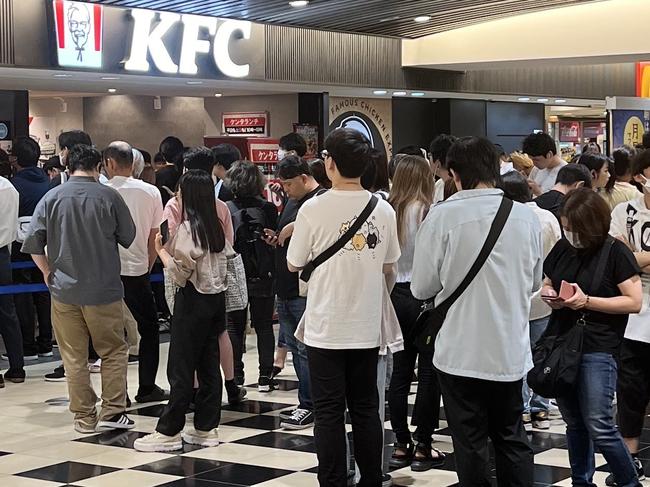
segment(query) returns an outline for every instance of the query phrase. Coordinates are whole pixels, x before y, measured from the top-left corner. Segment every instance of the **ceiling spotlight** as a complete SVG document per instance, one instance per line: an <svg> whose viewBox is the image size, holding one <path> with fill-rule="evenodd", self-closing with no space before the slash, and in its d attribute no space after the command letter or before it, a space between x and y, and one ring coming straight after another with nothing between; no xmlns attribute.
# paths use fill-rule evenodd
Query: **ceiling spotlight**
<svg viewBox="0 0 650 487"><path fill-rule="evenodd" d="M385 90L374 90L373 93L375 95L386 95L387 93L387 91Z"/></svg>
<svg viewBox="0 0 650 487"><path fill-rule="evenodd" d="M567 100L563 99L555 99L555 103L562 104L567 102Z"/></svg>
<svg viewBox="0 0 650 487"><path fill-rule="evenodd" d="M296 8L307 6L309 2L308 0L297 0L293 1L291 1L290 0L289 5Z"/></svg>
<svg viewBox="0 0 650 487"><path fill-rule="evenodd" d="M412 92L411 95L413 97L424 97L425 95L425 93L423 92Z"/></svg>
<svg viewBox="0 0 650 487"><path fill-rule="evenodd" d="M415 23L416 22L422 23L427 22L431 20L431 16L419 16L414 19Z"/></svg>
<svg viewBox="0 0 650 487"><path fill-rule="evenodd" d="M393 92L393 96L405 96L408 94L404 91L395 91L397 92Z"/></svg>
<svg viewBox="0 0 650 487"><path fill-rule="evenodd" d="M109 88L108 91L110 93L115 93L117 90L114 88Z"/></svg>
<svg viewBox="0 0 650 487"><path fill-rule="evenodd" d="M53 77L58 78L68 78L73 76L70 74L60 73L58 74L54 74Z"/></svg>
<svg viewBox="0 0 650 487"><path fill-rule="evenodd" d="M544 103L548 102L550 100L547 98L539 98L538 97L537 102Z"/></svg>
<svg viewBox="0 0 650 487"><path fill-rule="evenodd" d="M204 83L201 81L187 81L186 84L189 85L200 85Z"/></svg>
<svg viewBox="0 0 650 487"><path fill-rule="evenodd" d="M120 78L116 76L104 76L100 78L103 80L119 80Z"/></svg>
<svg viewBox="0 0 650 487"><path fill-rule="evenodd" d="M223 96L222 93L215 93L214 96L217 97L221 97Z"/></svg>
<svg viewBox="0 0 650 487"><path fill-rule="evenodd" d="M520 97L519 96L518 101L522 102L526 102L530 101L530 98L528 97Z"/></svg>

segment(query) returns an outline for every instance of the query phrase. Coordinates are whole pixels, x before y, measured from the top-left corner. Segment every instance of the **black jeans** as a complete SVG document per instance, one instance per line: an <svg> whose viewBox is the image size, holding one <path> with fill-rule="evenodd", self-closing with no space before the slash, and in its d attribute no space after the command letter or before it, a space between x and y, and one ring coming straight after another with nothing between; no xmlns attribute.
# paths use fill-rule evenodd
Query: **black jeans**
<svg viewBox="0 0 650 487"><path fill-rule="evenodd" d="M275 344L272 319L273 317L274 297L259 297L249 296L249 303L251 318L251 324L257 336L257 341L259 365L259 376L271 376L273 367ZM242 382L244 378L244 366L242 357L245 341L245 334L247 318L247 309L229 313L227 328L233 348L235 378Z"/></svg>
<svg viewBox="0 0 650 487"><path fill-rule="evenodd" d="M354 455L361 474L361 481L356 485L366 487L376 487L381 485L382 473L383 428L379 415L379 400L377 386L377 374L378 348L337 350L316 348L307 346L307 350L315 417L314 435L318 460L318 479L321 487L347 487L347 478L345 417L346 403L351 417L353 433Z"/></svg>
<svg viewBox="0 0 650 487"><path fill-rule="evenodd" d="M398 443L411 443L411 434L408 427L408 399L416 361L418 362L418 387L412 421L417 427L413 437L416 442L430 443L432 433L439 427L440 391L437 375L433 367L433 353L420 354L414 345L412 338L413 328L420 312L421 302L412 296L409 284L397 284L392 293L391 297L405 340L404 350L393 355L393 369L388 398L391 425Z"/></svg>
<svg viewBox="0 0 650 487"><path fill-rule="evenodd" d="M438 371L447 420L451 429L459 484L461 487L490 486L488 438L492 440L495 451L497 486L522 487L533 486L533 452L528 442L522 420L523 406L521 396L522 380L514 382L497 382L450 375Z"/></svg>
<svg viewBox="0 0 650 487"><path fill-rule="evenodd" d="M9 360L10 370L15 371L23 370L24 365L22 341L22 335L15 309L13 296L8 294L0 294L0 334L3 339ZM0 286L12 285L12 276L10 254L9 246L0 248Z"/></svg>
<svg viewBox="0 0 650 487"><path fill-rule="evenodd" d="M25 356L31 356L52 351L52 340L51 301L49 292L37 292L18 294L14 295L14 302L18 319L21 327L23 342L23 352ZM44 284L42 273L38 269L31 268L13 270L13 279L15 284ZM35 324L38 318L39 334L37 340L35 336Z"/></svg>
<svg viewBox="0 0 650 487"><path fill-rule="evenodd" d="M171 389L169 402L156 427L156 431L169 436L177 435L185 425L185 414L192 399L195 370L198 377L199 387L195 401L194 428L201 431L209 431L218 427L221 415L222 385L219 350L219 336L225 329L225 293L207 295L198 293L189 281L184 288L180 288L176 293L172 321L167 374Z"/></svg>
<svg viewBox="0 0 650 487"><path fill-rule="evenodd" d="M165 292L165 286L164 282L156 282L150 284L153 291L156 307L157 312L162 314L166 318L170 317L171 313L166 299ZM153 266L151 274L162 275L163 273L163 266L159 259L157 259Z"/></svg>
<svg viewBox="0 0 650 487"><path fill-rule="evenodd" d="M159 364L159 331L156 307L150 281L149 273L138 277L121 276L124 289L124 300L137 323L140 336L139 355L139 384L138 395L150 394L154 389L156 376Z"/></svg>

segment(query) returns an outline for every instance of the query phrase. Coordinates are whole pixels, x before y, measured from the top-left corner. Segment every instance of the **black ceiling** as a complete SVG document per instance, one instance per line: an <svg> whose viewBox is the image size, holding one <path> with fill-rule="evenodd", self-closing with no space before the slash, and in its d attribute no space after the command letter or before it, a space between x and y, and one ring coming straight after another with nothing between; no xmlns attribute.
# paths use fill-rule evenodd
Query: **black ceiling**
<svg viewBox="0 0 650 487"><path fill-rule="evenodd" d="M482 22L524 13L590 2L599 0L372 0L312 0L307 7L295 8L288 5L290 0L96 0L91 1L110 5L199 14L327 30L415 38ZM432 16L430 21L423 23L414 23L415 16Z"/></svg>

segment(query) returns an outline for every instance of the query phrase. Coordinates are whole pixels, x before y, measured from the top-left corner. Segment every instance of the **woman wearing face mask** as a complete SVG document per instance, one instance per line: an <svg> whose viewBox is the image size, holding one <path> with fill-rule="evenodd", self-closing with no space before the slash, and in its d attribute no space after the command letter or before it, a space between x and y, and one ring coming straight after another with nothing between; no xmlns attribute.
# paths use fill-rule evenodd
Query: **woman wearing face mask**
<svg viewBox="0 0 650 487"><path fill-rule="evenodd" d="M580 321L585 323L582 360L577 381L571 393L557 398L558 406L567 425L567 437L573 485L594 485L592 481L595 470L594 449L598 449L604 456L618 486L640 486L633 461L615 425L612 406L617 380L617 357L630 313L639 313L641 306L642 292L639 267L633 254L625 244L608 236L611 218L607 203L596 193L588 189L579 189L568 193L561 214L561 220L566 239L559 240L544 263L545 279L541 295L553 309L548 334L564 334ZM563 280L572 284L574 295L567 300L556 300ZM606 263L602 277L594 287L592 282L602 255Z"/></svg>
<svg viewBox="0 0 650 487"><path fill-rule="evenodd" d="M595 190L599 190L606 187L610 179L610 175L609 168L610 160L608 157L601 154L586 153L578 157L577 163L586 166L592 175L592 188Z"/></svg>

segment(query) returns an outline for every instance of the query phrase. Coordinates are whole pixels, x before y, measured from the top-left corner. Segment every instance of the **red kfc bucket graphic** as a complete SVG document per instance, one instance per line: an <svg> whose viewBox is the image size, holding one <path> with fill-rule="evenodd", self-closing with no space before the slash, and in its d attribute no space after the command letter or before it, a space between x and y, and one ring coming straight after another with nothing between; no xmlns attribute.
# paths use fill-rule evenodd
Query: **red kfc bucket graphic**
<svg viewBox="0 0 650 487"><path fill-rule="evenodd" d="M59 0L53 0L53 5L56 31L58 64L63 67L102 68L102 59L103 7L99 5L93 5L75 1Z"/></svg>

